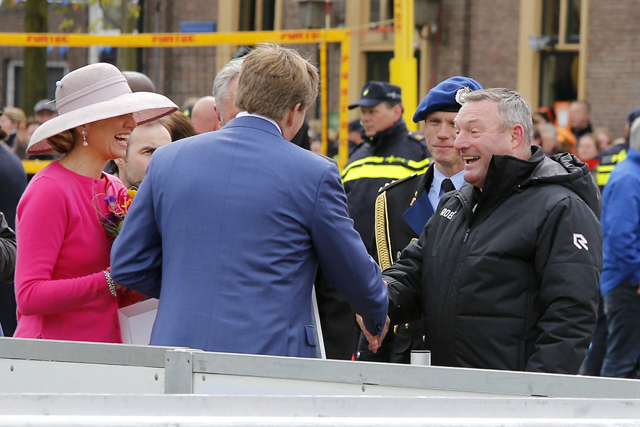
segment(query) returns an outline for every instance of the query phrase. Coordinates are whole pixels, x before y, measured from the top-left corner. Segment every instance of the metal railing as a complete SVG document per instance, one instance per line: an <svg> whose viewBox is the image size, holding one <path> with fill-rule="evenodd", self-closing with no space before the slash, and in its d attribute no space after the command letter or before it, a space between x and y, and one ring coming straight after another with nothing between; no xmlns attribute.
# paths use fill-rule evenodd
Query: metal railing
<svg viewBox="0 0 640 427"><path fill-rule="evenodd" d="M532 373L279 357L207 352L181 348L0 338L0 426L11 425L205 425L414 426L490 426L561 426L640 425L640 381L633 380Z"/></svg>

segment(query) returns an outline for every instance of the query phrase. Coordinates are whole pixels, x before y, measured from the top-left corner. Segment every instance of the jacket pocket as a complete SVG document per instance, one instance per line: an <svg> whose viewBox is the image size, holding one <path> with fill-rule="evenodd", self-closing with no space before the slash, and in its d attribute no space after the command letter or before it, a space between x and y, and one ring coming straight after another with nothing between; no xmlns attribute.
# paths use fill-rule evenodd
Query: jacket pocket
<svg viewBox="0 0 640 427"><path fill-rule="evenodd" d="M305 332L307 343L311 346L315 347L316 345L316 339L313 325L305 325L304 328L305 328Z"/></svg>

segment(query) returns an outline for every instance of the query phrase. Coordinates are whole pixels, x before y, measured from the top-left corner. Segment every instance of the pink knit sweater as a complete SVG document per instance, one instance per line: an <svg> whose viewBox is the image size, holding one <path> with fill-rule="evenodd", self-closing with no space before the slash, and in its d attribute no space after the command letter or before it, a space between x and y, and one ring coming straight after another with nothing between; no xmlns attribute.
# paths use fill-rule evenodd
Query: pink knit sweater
<svg viewBox="0 0 640 427"><path fill-rule="evenodd" d="M118 300L111 295L103 272L109 265L111 243L101 223L97 208L104 214L107 208L104 198L108 187L111 194L126 190L117 178L107 174L98 179L81 176L65 168L57 162L53 162L34 177L28 186L18 206L16 227L18 246L15 283L16 289L18 325L14 336L19 337L104 342L122 342L117 312Z"/></svg>

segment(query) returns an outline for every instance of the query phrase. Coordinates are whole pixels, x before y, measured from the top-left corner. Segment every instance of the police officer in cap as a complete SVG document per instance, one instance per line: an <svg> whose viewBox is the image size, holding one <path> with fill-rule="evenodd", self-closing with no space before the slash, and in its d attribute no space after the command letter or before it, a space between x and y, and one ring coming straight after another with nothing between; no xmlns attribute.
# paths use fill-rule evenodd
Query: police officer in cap
<svg viewBox="0 0 640 427"><path fill-rule="evenodd" d="M424 121L424 133L427 146L432 157L432 163L425 173L412 175L384 186L379 191L375 206L374 244L372 254L377 260L383 270L391 265L398 257L403 248L420 235L424 226L435 210L441 197L447 192L460 188L464 184L462 160L459 153L453 146L456 136L454 120L460 108L464 102L465 94L483 88L478 82L468 77L456 76L443 81L435 86L420 103L413 117L414 122ZM369 352L367 340L362 336L359 346L358 360L400 363L410 363L410 351L422 347L422 330L420 321L393 326L394 333L389 333L376 354Z"/></svg>
<svg viewBox="0 0 640 427"><path fill-rule="evenodd" d="M362 135L364 140L352 153L342 175L350 215L354 221L354 227L360 234L366 246L370 250L373 234L373 209L378 189L388 182L406 177L414 173L423 173L429 164L429 154L421 135L409 132L402 117L403 109L401 102L401 88L388 82L370 81L363 87L361 99L350 105L348 109L361 108Z"/></svg>
<svg viewBox="0 0 640 427"><path fill-rule="evenodd" d="M627 153L629 146L629 136L632 123L640 116L640 107L636 107L629 113L627 123L625 127L624 136L625 142L622 144L616 144L601 152L598 157L600 160L599 164L596 169L596 181L602 193L612 171L616 166L619 163L627 157Z"/></svg>

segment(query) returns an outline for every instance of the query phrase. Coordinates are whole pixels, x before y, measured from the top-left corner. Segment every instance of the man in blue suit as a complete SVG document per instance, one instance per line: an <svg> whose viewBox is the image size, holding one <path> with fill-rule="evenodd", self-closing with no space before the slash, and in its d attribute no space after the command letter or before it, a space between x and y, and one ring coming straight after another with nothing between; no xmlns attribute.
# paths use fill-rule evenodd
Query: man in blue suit
<svg viewBox="0 0 640 427"><path fill-rule="evenodd" d="M306 109L315 102L319 78L317 70L295 51L266 43L257 47L244 60L236 95L236 104L241 111L236 118L219 131L188 138L157 150L112 250L112 277L119 284L161 300L151 339L153 345L182 346L212 351L306 357L314 357L316 353L311 308L311 290L318 263L365 321L368 330L379 335L385 325L387 305L386 289L377 266L368 254L347 213L346 199L337 167L329 160L288 142L302 126Z"/></svg>

